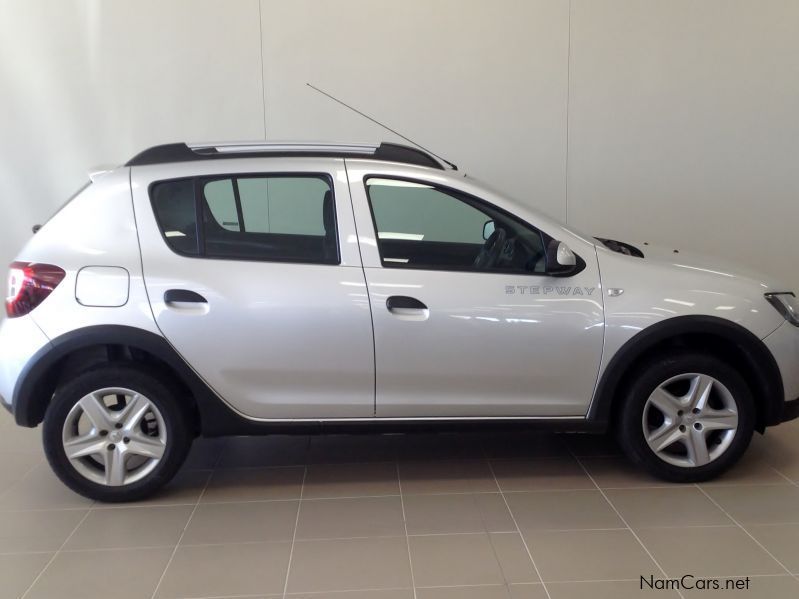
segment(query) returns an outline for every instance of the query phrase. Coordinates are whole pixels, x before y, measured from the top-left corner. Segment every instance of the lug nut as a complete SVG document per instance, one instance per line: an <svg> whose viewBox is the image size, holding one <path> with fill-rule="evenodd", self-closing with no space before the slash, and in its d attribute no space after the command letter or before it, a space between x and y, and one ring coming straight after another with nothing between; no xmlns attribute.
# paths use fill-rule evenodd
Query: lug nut
<svg viewBox="0 0 799 599"><path fill-rule="evenodd" d="M686 430L686 429L685 425L681 425L680 424L679 429L681 432L685 432Z"/></svg>
<svg viewBox="0 0 799 599"><path fill-rule="evenodd" d="M115 449L115 445L112 443L107 446L107 448L109 451L113 451Z"/></svg>
<svg viewBox="0 0 799 599"><path fill-rule="evenodd" d="M123 424L119 422L118 421L115 425L116 430L117 429L119 429L123 428Z"/></svg>
<svg viewBox="0 0 799 599"><path fill-rule="evenodd" d="M108 431L104 430L100 430L99 433L100 436L104 436L103 437L108 435Z"/></svg>
<svg viewBox="0 0 799 599"><path fill-rule="evenodd" d="M681 417L682 415L683 417L684 412L681 410L680 410L677 412L677 416Z"/></svg>
<svg viewBox="0 0 799 599"><path fill-rule="evenodd" d="M699 431L703 428L701 423L699 422L695 422L694 425L695 430Z"/></svg>
<svg viewBox="0 0 799 599"><path fill-rule="evenodd" d="M130 440L128 437L124 437L123 440L124 443L127 444L131 441Z"/></svg>
<svg viewBox="0 0 799 599"><path fill-rule="evenodd" d="M692 410L693 414L698 414L702 411L699 408L695 408Z"/></svg>

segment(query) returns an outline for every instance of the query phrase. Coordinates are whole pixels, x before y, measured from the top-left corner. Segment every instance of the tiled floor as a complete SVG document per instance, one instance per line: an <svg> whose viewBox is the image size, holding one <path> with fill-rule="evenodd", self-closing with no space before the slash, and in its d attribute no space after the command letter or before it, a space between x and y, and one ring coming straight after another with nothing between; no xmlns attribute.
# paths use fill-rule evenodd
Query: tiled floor
<svg viewBox="0 0 799 599"><path fill-rule="evenodd" d="M682 597L799 598L799 423L784 425L755 440L742 464L721 480L701 485L668 485L631 468L608 439L581 435L523 434L468 434L245 438L197 441L188 463L171 486L156 498L139 504L111 506L93 503L71 493L56 480L41 455L39 431L18 429L5 412L0 417L0 597L33 599L150 598L467 599L531 599L679 597L679 592L640 590L640 577L750 577L750 591L683 591Z"/></svg>

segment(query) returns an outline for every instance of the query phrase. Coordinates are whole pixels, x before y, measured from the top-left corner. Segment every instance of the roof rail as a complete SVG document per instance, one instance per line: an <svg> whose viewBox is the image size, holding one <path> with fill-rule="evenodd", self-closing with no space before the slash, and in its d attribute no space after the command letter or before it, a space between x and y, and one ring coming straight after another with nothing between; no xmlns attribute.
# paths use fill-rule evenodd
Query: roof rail
<svg viewBox="0 0 799 599"><path fill-rule="evenodd" d="M129 160L125 166L138 166L177 162L197 161L211 159L305 156L312 157L366 158L378 160L411 164L444 170L442 163L425 151L406 145L384 142L378 145L358 144L327 144L303 142L242 142L236 143L223 142L198 144L174 143L155 146L143 151Z"/></svg>

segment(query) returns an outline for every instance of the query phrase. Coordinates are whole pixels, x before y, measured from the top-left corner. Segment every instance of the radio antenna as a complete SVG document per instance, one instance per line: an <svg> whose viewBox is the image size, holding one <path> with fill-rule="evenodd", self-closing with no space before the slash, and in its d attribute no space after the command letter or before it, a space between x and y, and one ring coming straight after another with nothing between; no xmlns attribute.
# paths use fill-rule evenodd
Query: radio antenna
<svg viewBox="0 0 799 599"><path fill-rule="evenodd" d="M307 86L352 111L408 142L437 158L445 163L455 170L458 170L456 165L400 133L361 111L348 104L310 83L306 82Z"/></svg>

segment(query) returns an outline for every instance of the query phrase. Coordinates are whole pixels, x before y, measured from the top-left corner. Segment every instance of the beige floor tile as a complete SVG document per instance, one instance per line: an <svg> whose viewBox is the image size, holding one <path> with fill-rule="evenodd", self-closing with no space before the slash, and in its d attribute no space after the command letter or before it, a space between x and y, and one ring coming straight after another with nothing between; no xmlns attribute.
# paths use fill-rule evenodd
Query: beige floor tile
<svg viewBox="0 0 799 599"><path fill-rule="evenodd" d="M400 463L399 467L400 479L403 494L453 493L468 492L495 492L499 490L487 460L464 460L462 461L425 461Z"/></svg>
<svg viewBox="0 0 799 599"><path fill-rule="evenodd" d="M748 584L748 588L732 590L709 591L702 589L683 590L683 596L687 599L695 599L713 597L730 597L736 599L794 599L799 596L799 582L792 576L751 577Z"/></svg>
<svg viewBox="0 0 799 599"><path fill-rule="evenodd" d="M295 543L288 583L288 593L310 593L327 591L369 589L399 589L412 587L406 539L402 537L387 538L299 541Z"/></svg>
<svg viewBox="0 0 799 599"><path fill-rule="evenodd" d="M9 426L4 428L0 437L2 441L0 446L4 452L27 452L33 454L43 455L42 438L42 430L41 425L33 429L17 426L12 419Z"/></svg>
<svg viewBox="0 0 799 599"><path fill-rule="evenodd" d="M457 586L426 588L417 588L417 599L510 599L511 595L507 585L501 584L495 585L467 586Z"/></svg>
<svg viewBox="0 0 799 599"><path fill-rule="evenodd" d="M64 549L71 550L165 546L173 547L177 543L192 512L194 506L182 505L183 506L125 507L91 511L69 540Z"/></svg>
<svg viewBox="0 0 799 599"><path fill-rule="evenodd" d="M500 565L506 582L510 584L533 583L541 582L536 571L521 535L517 532L512 533L493 533L489 534L495 555Z"/></svg>
<svg viewBox="0 0 799 599"><path fill-rule="evenodd" d="M394 462L396 458L396 451L397 435L387 435L369 434L359 435L323 435L311 437L308 453L308 464L354 463L377 462Z"/></svg>
<svg viewBox="0 0 799 599"><path fill-rule="evenodd" d="M604 488L656 487L669 487L678 485L664 481L655 478L642 469L635 466L625 456L610 456L608 457L582 457L580 461L599 487Z"/></svg>
<svg viewBox="0 0 799 599"><path fill-rule="evenodd" d="M743 531L737 526L727 527L639 529L638 534L644 544L669 576L678 577L688 573L698 576L724 576L785 573L776 561Z"/></svg>
<svg viewBox="0 0 799 599"><path fill-rule="evenodd" d="M780 485L764 486L729 486L708 488L706 492L733 518L742 524L749 524L799 522L799 487Z"/></svg>
<svg viewBox="0 0 799 599"><path fill-rule="evenodd" d="M149 599L153 592L172 552L171 548L109 550L78 552L60 552L33 586L26 599L83 599L107 596L111 589L113 596L122 599Z"/></svg>
<svg viewBox="0 0 799 599"><path fill-rule="evenodd" d="M0 494L1 494L23 479L25 475L38 465L44 464L44 458L40 455L30 452L4 452L0 454Z"/></svg>
<svg viewBox="0 0 799 599"><path fill-rule="evenodd" d="M6 553L36 551L54 551L60 548L63 543L88 512L85 508L64 510L10 511L0 512L0 553Z"/></svg>
<svg viewBox="0 0 799 599"><path fill-rule="evenodd" d="M229 502L254 501L278 499L299 499L301 491L304 472L304 467L289 467L285 468L256 468L224 469L214 471L207 488L200 502Z"/></svg>
<svg viewBox="0 0 799 599"><path fill-rule="evenodd" d="M565 529L599 529L624 527L623 523L599 491L580 490L578 491L551 491L508 493L505 495L513 515L520 529Z"/></svg>
<svg viewBox="0 0 799 599"><path fill-rule="evenodd" d="M507 568L514 582L537 582L531 563L524 581L524 562L529 560L520 538L516 535L518 542L514 544L512 539L498 539L499 552L495 548L494 537L502 537L507 535L469 534L456 535L413 536L409 538L412 563L416 585L422 587L483 585L502 584L506 583L503 565Z"/></svg>
<svg viewBox="0 0 799 599"><path fill-rule="evenodd" d="M529 583L527 584L515 584L509 585L510 599L550 599L543 585L539 583Z"/></svg>
<svg viewBox="0 0 799 599"><path fill-rule="evenodd" d="M433 586L489 585L505 584L501 567L495 554L491 540L487 534L469 534L467 535L451 535L410 537L409 542L415 582L418 587Z"/></svg>
<svg viewBox="0 0 799 599"><path fill-rule="evenodd" d="M323 499L303 501L300 510L296 534L298 539L313 539L384 536L403 536L405 532L402 514L402 503L400 497L379 497L375 498L357 498Z"/></svg>
<svg viewBox="0 0 799 599"><path fill-rule="evenodd" d="M773 525L745 525L746 530L756 538L770 553L793 573L799 574L799 524L777 524Z"/></svg>
<svg viewBox="0 0 799 599"><path fill-rule="evenodd" d="M730 485L771 484L791 484L773 468L773 462L765 450L750 446L739 462L718 478L702 483L701 486L708 487Z"/></svg>
<svg viewBox="0 0 799 599"><path fill-rule="evenodd" d="M292 543L255 543L197 546L179 546L159 588L157 598L205 597L282 593Z"/></svg>
<svg viewBox="0 0 799 599"><path fill-rule="evenodd" d="M476 532L496 532L515 531L516 527L502 496L497 493L479 493L473 494L424 495L409 495L404 498L405 515L409 534L431 534Z"/></svg>
<svg viewBox="0 0 799 599"><path fill-rule="evenodd" d="M205 470L181 470L166 486L147 499L126 504L124 505L146 507L178 505L195 505L206 487L211 476L211 471ZM98 504L93 507L97 509L104 509L117 507L111 504Z"/></svg>
<svg viewBox="0 0 799 599"><path fill-rule="evenodd" d="M413 589L376 589L349 591L340 591L317 593L302 593L296 594L290 593L286 595L287 599L414 599ZM281 597L276 599L282 599L282 595Z"/></svg>
<svg viewBox="0 0 799 599"><path fill-rule="evenodd" d="M205 504L198 505L181 541L181 545L223 543L282 541L291 541L294 534L298 501L287 501Z"/></svg>
<svg viewBox="0 0 799 599"><path fill-rule="evenodd" d="M714 525L732 525L733 523L720 509L697 488L689 486L649 489L610 489L605 491L610 501L629 525L634 528L643 527Z"/></svg>
<svg viewBox="0 0 799 599"><path fill-rule="evenodd" d="M377 463L313 464L308 466L303 494L303 498L361 497L366 496L399 495L399 482L396 462L375 462Z"/></svg>
<svg viewBox="0 0 799 599"><path fill-rule="evenodd" d="M301 465L305 463L309 441L308 437L303 436L271 435L269 436L245 437L234 437L228 438L218 464L219 468L262 467L285 466Z"/></svg>
<svg viewBox="0 0 799 599"><path fill-rule="evenodd" d="M500 487L504 491L570 490L577 489L595 489L595 485L577 461L571 457L547 458L524 460L492 460L492 467Z"/></svg>
<svg viewBox="0 0 799 599"><path fill-rule="evenodd" d="M417 599L548 599L542 584L509 585L491 585L427 588L417 589Z"/></svg>
<svg viewBox="0 0 799 599"><path fill-rule="evenodd" d="M0 498L0 510L5 509L16 510L78 508L89 507L93 502L69 490L52 472L46 463L40 463L15 484L8 489Z"/></svg>
<svg viewBox="0 0 799 599"><path fill-rule="evenodd" d="M0 555L0 593L3 597L8 599L21 597L30 586L52 557L52 553L35 553L33 554Z"/></svg>
<svg viewBox="0 0 799 599"><path fill-rule="evenodd" d="M604 530L602 531L523 531L524 537L544 582L555 581L615 580L636 579L643 573L658 573L657 567L629 530Z"/></svg>
<svg viewBox="0 0 799 599"><path fill-rule="evenodd" d="M547 586L551 599L583 599L589 597L593 599L637 599L650 596L666 599L679 599L679 594L672 590L658 590L655 596L655 592L646 587L643 591L640 586L640 582L637 578L631 581L583 582L549 583Z"/></svg>

